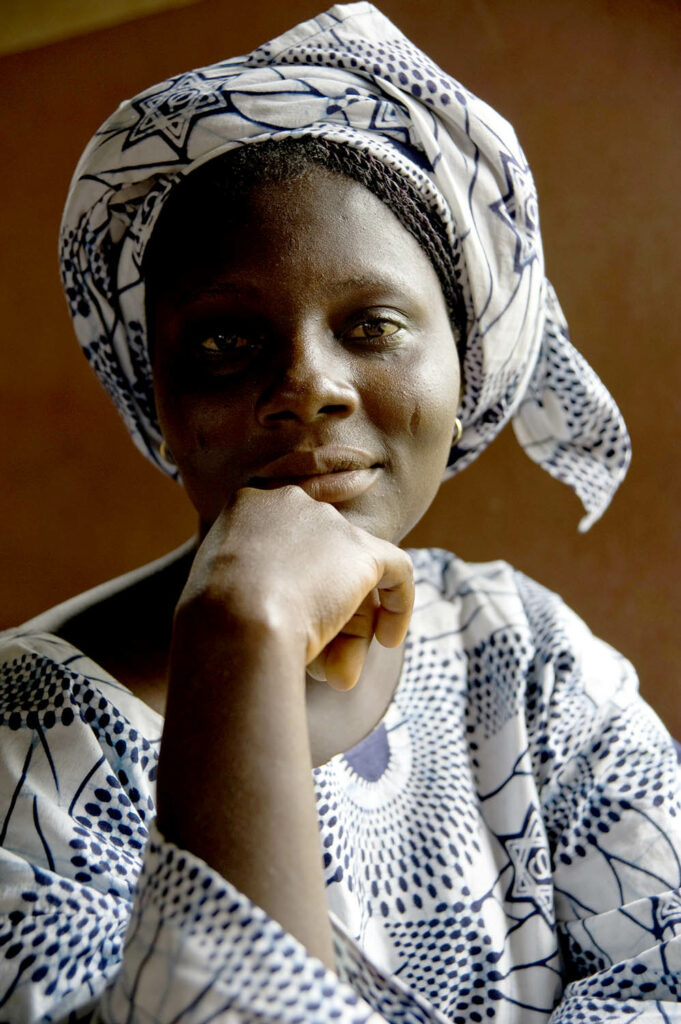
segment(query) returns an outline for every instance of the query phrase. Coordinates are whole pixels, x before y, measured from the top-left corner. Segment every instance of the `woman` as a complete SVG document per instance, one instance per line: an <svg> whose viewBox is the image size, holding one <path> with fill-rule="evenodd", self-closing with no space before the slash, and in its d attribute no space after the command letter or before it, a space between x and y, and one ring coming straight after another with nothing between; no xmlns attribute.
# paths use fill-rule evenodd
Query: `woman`
<svg viewBox="0 0 681 1024"><path fill-rule="evenodd" d="M519 441L538 463L576 488L587 510L586 527L605 509L629 462L626 429L608 393L570 345L555 297L544 277L531 177L508 124L437 69L368 3L338 7L242 58L180 76L124 104L92 140L76 171L62 225L62 272L78 336L142 451L184 484L199 516L198 540L163 561L54 610L6 636L3 646L3 903L6 914L1 1012L9 1020L54 1020L93 1014L102 1020L467 1021L679 1019L679 812L675 755L657 720L636 697L633 670L551 595L504 564L466 565L443 551L404 553L397 545L429 505L442 477L465 467L512 416Z"/></svg>

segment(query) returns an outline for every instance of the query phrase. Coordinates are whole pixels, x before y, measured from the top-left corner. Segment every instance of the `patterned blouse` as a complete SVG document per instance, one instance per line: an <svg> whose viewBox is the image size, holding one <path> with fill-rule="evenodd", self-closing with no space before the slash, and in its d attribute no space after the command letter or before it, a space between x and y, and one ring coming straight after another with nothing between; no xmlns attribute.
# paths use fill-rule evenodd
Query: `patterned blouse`
<svg viewBox="0 0 681 1024"><path fill-rule="evenodd" d="M314 1024L523 1022L681 1021L681 836L678 773L674 748L656 717L637 696L635 676L628 662L601 641L555 596L501 562L475 566L437 550L413 552L418 594L402 676L385 717L361 743L314 770L320 839L336 952L336 973L329 971L274 921L196 856L165 841L154 827L154 782L162 719L79 651L56 637L19 628L2 636L0 658L0 1022L63 1021Z"/></svg>

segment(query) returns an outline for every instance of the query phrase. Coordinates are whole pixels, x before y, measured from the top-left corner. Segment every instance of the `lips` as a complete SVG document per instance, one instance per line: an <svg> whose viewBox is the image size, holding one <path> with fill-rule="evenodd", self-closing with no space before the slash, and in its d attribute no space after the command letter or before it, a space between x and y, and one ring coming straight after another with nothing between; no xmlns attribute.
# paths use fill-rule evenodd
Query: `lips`
<svg viewBox="0 0 681 1024"><path fill-rule="evenodd" d="M298 485L316 500L339 504L357 497L373 485L380 472L380 466L374 456L364 450L343 446L328 445L309 450L297 450L290 452L268 464L249 480L249 485L263 489L274 489L288 485Z"/></svg>

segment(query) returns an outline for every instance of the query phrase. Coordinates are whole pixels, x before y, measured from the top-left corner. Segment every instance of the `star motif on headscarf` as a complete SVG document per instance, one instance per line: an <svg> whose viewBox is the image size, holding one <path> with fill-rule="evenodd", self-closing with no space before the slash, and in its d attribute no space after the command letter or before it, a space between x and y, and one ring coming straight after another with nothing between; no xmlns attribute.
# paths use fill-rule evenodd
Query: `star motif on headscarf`
<svg viewBox="0 0 681 1024"><path fill-rule="evenodd" d="M191 71L174 79L162 90L133 101L132 105L139 115L139 119L129 132L122 149L128 148L155 135L161 138L182 157L186 159L185 147L187 138L197 121L210 114L215 114L233 109L229 95L224 95L213 78L207 78L199 72Z"/></svg>
<svg viewBox="0 0 681 1024"><path fill-rule="evenodd" d="M672 891L654 898L653 907L657 934L662 937L665 931L669 930L668 939L681 933L681 898L677 892Z"/></svg>
<svg viewBox="0 0 681 1024"><path fill-rule="evenodd" d="M512 231L516 238L516 245L514 257L514 269L518 274L537 257L537 241L539 234L538 212L535 193L531 178L531 173L528 166L521 166L511 154L502 152L500 156L506 180L506 190L500 199L490 205L491 211Z"/></svg>
<svg viewBox="0 0 681 1024"><path fill-rule="evenodd" d="M499 837L505 848L513 869L513 876L505 898L510 902L527 901L533 903L547 920L551 918L553 906L553 889L551 873L544 832L538 813L533 806L527 812L521 831L517 833Z"/></svg>

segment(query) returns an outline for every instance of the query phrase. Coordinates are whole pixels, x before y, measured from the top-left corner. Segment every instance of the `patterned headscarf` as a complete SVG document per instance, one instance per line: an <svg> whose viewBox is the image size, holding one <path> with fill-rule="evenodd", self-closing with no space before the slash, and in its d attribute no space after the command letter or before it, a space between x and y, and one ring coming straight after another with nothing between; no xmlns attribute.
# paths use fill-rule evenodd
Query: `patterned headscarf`
<svg viewBox="0 0 681 1024"><path fill-rule="evenodd" d="M602 514L629 466L630 446L624 422L608 391L569 341L567 327L553 289L545 277L534 184L511 125L433 63L370 3L336 6L247 55L179 75L124 102L91 139L75 172L63 217L60 248L63 282L77 334L89 361L119 409L137 446L171 476L177 471L161 457L145 323L145 287L141 272L143 255L163 203L176 184L199 165L235 147L290 136L320 136L370 153L408 179L445 226L468 320L460 415L465 429L446 472L447 477L468 465L512 418L517 439L533 461L575 489L587 512L579 527L584 531Z"/></svg>

